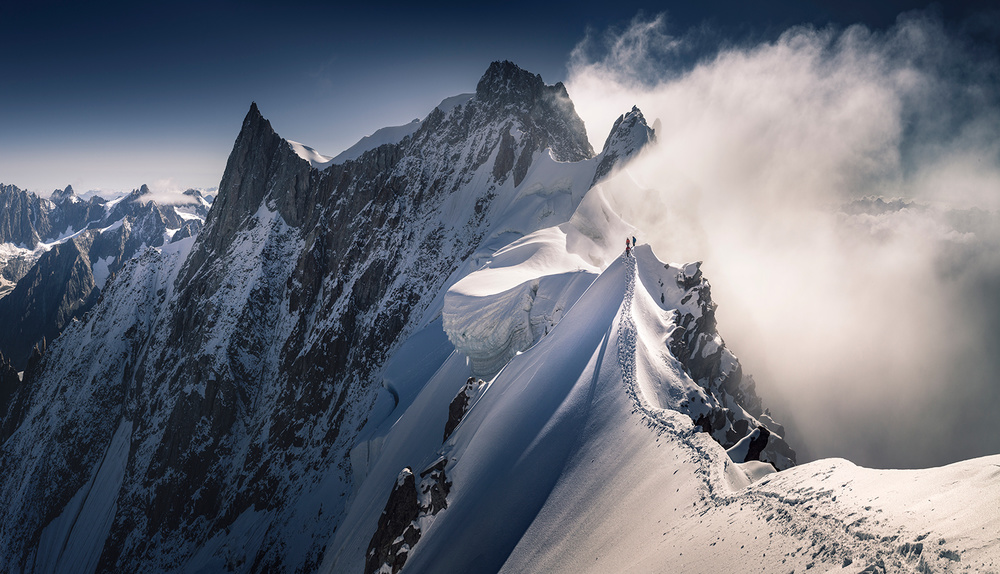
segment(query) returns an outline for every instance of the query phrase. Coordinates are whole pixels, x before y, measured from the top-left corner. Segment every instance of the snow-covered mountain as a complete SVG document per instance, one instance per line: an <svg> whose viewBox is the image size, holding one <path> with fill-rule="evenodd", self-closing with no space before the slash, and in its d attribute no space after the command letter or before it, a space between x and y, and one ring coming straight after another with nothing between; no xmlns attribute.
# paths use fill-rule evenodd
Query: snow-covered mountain
<svg viewBox="0 0 1000 574"><path fill-rule="evenodd" d="M81 200L70 186L54 192L48 200L9 185L0 187L0 273L0 321L8 327L0 333L0 354L6 357L17 370L23 370L35 345L58 336L64 327L87 312L97 301L109 278L119 271L125 262L147 247L158 247L169 241L198 234L208 210L208 203L196 189L185 192L190 201L177 205L159 205L150 199L150 190L144 185L127 195L111 201L95 196L88 201ZM0 412L7 404L0 401Z"/></svg>
<svg viewBox="0 0 1000 574"><path fill-rule="evenodd" d="M596 156L566 91L508 62L495 62L480 80L474 95L447 99L407 134L337 163L278 135L251 104L201 233L145 250L122 266L89 313L32 359L2 418L0 562L12 571L348 572L645 571L729 571L759 564L762 571L842 567L892 570L994 568L997 554L988 544L1000 518L962 509L967 500L999 501L989 489L995 458L912 474L860 469L840 460L794 467L796 457L717 329L710 285L698 263L667 264L643 244L626 257L621 240L642 233L623 220L602 184L610 178L628 179L628 161L656 140L638 108L621 116ZM905 496L920 496L919 520L905 508ZM972 473L968 486L952 483L962 473Z"/></svg>

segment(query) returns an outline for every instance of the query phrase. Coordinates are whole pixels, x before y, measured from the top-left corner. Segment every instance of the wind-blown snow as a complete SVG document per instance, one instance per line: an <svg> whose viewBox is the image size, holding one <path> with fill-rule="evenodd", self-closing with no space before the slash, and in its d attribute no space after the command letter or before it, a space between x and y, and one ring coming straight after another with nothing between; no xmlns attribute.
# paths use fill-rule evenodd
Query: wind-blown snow
<svg viewBox="0 0 1000 574"><path fill-rule="evenodd" d="M173 310L191 302L176 298L177 278L194 238L146 250L112 280L90 321L74 323L51 347L47 360L55 363L36 384L55 399L30 406L25 421L4 446L19 462L0 494L16 516L47 495L60 478L52 461L77 460L87 472L65 492L69 502L43 528L42 541L27 562L31 571L94 570L111 526L125 535L118 548L154 570L216 571L253 569L262 552L290 569L315 570L324 542L320 572L364 572L366 553L392 489L438 465L451 485L445 509L415 519L421 539L405 548L407 572L789 571L879 568L900 571L997 568L996 532L1000 527L1000 456L919 472L869 471L842 461L820 461L775 474L768 464L746 462L748 438L726 451L691 419L724 406L755 423L739 404L698 384L669 349L680 316L707 317L684 285L701 280L699 264L667 264L645 244L624 255L621 240L640 233L623 219L621 207L594 179L601 156L573 163L557 162L550 153L536 151L521 183L491 175L497 153L482 142L525 135L505 121L490 124L457 145L442 139L404 160L399 169L453 170L452 192L407 231L446 237L433 248L469 255L425 292L410 292L422 301L363 393L338 398L358 403L342 426L324 418L302 427L302 414L278 418L268 411L287 393L309 393L303 386L274 384L285 372L281 361L327 338L360 277L349 277L340 293L301 326L302 309L293 310L294 270L307 241L284 217L270 194L195 274L210 290L192 296L212 318L199 333L198 360L178 365L208 373L172 388L168 379L141 390L122 383L132 369L151 368L127 360L133 347L152 346L168 366L183 358L165 341ZM231 429L194 436L200 449L216 439L227 451L213 468L238 496L250 463L269 483L261 502L243 506L211 525L186 524L168 533L175 548L132 534L145 528L111 522L152 520L140 508L157 493L144 477L161 461L171 411L202 416L199 410L171 410L170 405L190 399L213 410L213 372L237 371ZM718 356L723 374L739 367L720 336L711 329L690 343L695 357ZM24 533L4 522L0 557L24 547ZM71 452L58 437L79 431L76 420L91 420L81 452ZM251 453L291 427L289 442L266 453L274 458L253 463ZM443 437L457 393L470 399L461 420ZM294 142L291 149L316 168L330 159ZM481 229L463 228L488 194ZM306 330L288 357L282 349L297 328ZM454 118L464 95L441 103ZM168 484L181 465L166 468L158 480ZM410 251L400 255L412 267L422 254ZM410 197L397 197L400 212L413 208ZM413 273L395 281L428 280ZM479 167L454 173L454 164ZM630 178L627 164L614 177ZM317 289L333 288L327 276ZM272 491L282 503L268 506ZM115 513L130 502L131 514Z"/></svg>

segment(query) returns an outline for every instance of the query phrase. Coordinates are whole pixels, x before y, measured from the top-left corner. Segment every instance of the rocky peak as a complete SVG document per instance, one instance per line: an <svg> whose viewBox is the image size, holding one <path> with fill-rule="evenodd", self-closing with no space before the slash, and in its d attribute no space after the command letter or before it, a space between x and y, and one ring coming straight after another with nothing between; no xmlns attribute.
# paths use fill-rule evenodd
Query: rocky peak
<svg viewBox="0 0 1000 574"><path fill-rule="evenodd" d="M655 139L655 131L649 127L641 111L637 106L633 106L630 112L619 117L614 124L604 145L602 153L616 150L620 151L637 150Z"/></svg>
<svg viewBox="0 0 1000 574"><path fill-rule="evenodd" d="M310 166L299 159L288 145L282 145L283 140L262 115L256 103L252 101L230 155L215 199L192 253L185 264L184 274L195 273L210 258L212 253L223 253L232 241L236 231L256 212L271 189L299 188L309 181ZM295 216L279 206L286 221L292 224L298 223Z"/></svg>
<svg viewBox="0 0 1000 574"><path fill-rule="evenodd" d="M149 194L150 190L146 184L142 184L140 188L132 190L128 195L120 204L126 204L133 203L137 201L142 197Z"/></svg>
<svg viewBox="0 0 1000 574"><path fill-rule="evenodd" d="M646 145L655 140L655 130L648 126L642 113L637 106L633 106L631 111L620 116L614 124L607 138L601 153L602 157L595 172L594 183L608 175L616 165L635 155Z"/></svg>
<svg viewBox="0 0 1000 574"><path fill-rule="evenodd" d="M61 190L57 189L53 191L50 197L50 200L55 203L58 204L62 203L74 197L75 197L75 193L71 185L67 185L66 188Z"/></svg>
<svg viewBox="0 0 1000 574"><path fill-rule="evenodd" d="M480 101L491 102L502 105L525 102L533 102L541 97L546 88L555 88L555 86L546 86L540 75L531 73L519 67L513 63L505 60L493 62L479 81L476 90L476 96ZM565 88L559 83L560 90L565 94Z"/></svg>
<svg viewBox="0 0 1000 574"><path fill-rule="evenodd" d="M460 121L469 127L469 135L475 137L475 131L490 134L476 162L483 160L499 145L493 172L494 181L501 184L512 174L515 186L520 184L530 165L534 154L548 148L557 160L573 162L593 157L594 152L587 137L584 124L577 114L565 88L561 83L546 85L540 76L526 71L508 61L492 63L478 83L475 95L466 107ZM426 123L428 132L435 128L437 118L429 117Z"/></svg>
<svg viewBox="0 0 1000 574"><path fill-rule="evenodd" d="M49 236L52 230L49 218L49 210L43 205L43 201L34 194L21 189L14 185L0 185L0 243L11 243L31 249L35 248L39 241Z"/></svg>

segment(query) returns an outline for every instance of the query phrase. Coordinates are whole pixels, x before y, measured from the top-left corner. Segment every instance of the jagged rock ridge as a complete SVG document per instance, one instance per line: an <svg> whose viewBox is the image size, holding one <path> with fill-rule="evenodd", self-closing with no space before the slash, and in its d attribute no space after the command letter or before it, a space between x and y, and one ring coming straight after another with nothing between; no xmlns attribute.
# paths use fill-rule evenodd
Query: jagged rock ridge
<svg viewBox="0 0 1000 574"><path fill-rule="evenodd" d="M648 126L642 113L637 106L633 106L631 111L618 117L604 145L601 155L601 159L596 169L594 179L595 183L609 174L614 166L635 155L647 145L655 141L655 130Z"/></svg>
<svg viewBox="0 0 1000 574"><path fill-rule="evenodd" d="M208 213L199 197L194 196L194 218L184 220L173 205L159 205L147 199L150 190L144 185L122 198L110 203L96 196L86 203L76 196L71 186L55 191L48 201L12 186L3 186L0 196L10 210L0 212L0 228L12 229L21 223L20 235L4 234L7 243L19 243L37 250L23 253L1 263L5 278L13 284L0 300L0 321L9 326L0 335L0 349L18 370L24 370L33 346L43 337L51 341L73 320L81 317L93 307L110 277L119 272L125 262L147 247L160 247L167 241L196 235L201 224L197 216ZM43 243L54 243L48 252L39 245Z"/></svg>
<svg viewBox="0 0 1000 574"><path fill-rule="evenodd" d="M320 564L327 544L343 518L354 488L351 451L369 418L386 417L394 407L381 404L380 369L404 339L437 320L442 290L455 275L476 267L477 251L488 240L504 242L562 222L538 217L518 229L493 228L505 210L523 200L546 209L560 202L571 211L581 195L562 183L525 187L535 167L577 161L585 187L593 183L598 163L563 86L553 86L505 61L492 64L470 100L429 114L411 135L320 171L296 153L252 104L230 155L217 197L198 237L160 246L125 263L85 321L77 321L31 362L2 424L6 434L0 464L10 472L0 483L0 496L10 504L0 517L0 558L28 569L77 567L83 570L314 571ZM444 458L402 483L417 490L417 521L424 524L449 506L452 468ZM382 536L369 537L379 566L403 564L406 526L413 522L413 499L407 491ZM79 550L100 539L99 553ZM639 113L631 127L646 126Z"/></svg>
<svg viewBox="0 0 1000 574"><path fill-rule="evenodd" d="M345 469L346 454L378 390L370 377L400 338L410 331L449 275L474 250L485 232L498 192L509 190L545 148L560 160L583 160L593 153L562 86L551 87L512 65L496 64L487 72L475 97L445 113L435 108L413 135L321 172L297 156L252 104L234 146L214 204L190 252L155 257L121 272L93 315L116 318L129 336L96 352L88 361L69 358L97 323L75 325L46 352L41 374L30 382L37 392L59 386L66 372L92 373L71 397L73 422L50 420L42 406L29 397L25 417L3 449L4 468L16 468L2 490L14 502L5 519L0 553L19 564L29 559L51 521L86 485L99 453L107 452L126 428L129 446L116 508L97 567L108 569L160 569L179 562L197 564L200 541L222 535L216 556L253 570L314 568L340 513L350 477ZM23 465L26 452L38 449L52 462L55 491L36 485L15 495L11 489L30 467ZM139 271L151 275L149 310L123 313L120 291L141 280ZM66 463L51 450L70 424L87 426L88 434L63 443L86 454ZM254 516L264 521L264 536L248 547L240 538L224 538ZM312 538L289 548L292 523L304 525ZM323 483L323 512L301 502L316 496ZM9 518L33 507L14 535ZM44 438L26 442L29 433ZM177 272L175 284L166 269Z"/></svg>

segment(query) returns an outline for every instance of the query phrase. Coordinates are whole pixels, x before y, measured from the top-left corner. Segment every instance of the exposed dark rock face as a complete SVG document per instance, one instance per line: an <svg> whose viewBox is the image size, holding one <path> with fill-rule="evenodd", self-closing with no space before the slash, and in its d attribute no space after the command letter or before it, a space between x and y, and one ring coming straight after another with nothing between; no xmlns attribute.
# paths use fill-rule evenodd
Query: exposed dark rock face
<svg viewBox="0 0 1000 574"><path fill-rule="evenodd" d="M171 238L171 243L172 243L197 235L203 227L203 224L200 220L192 219L184 222Z"/></svg>
<svg viewBox="0 0 1000 574"><path fill-rule="evenodd" d="M441 459L420 473L420 482L418 486L411 468L404 468L399 475L380 518L367 550L365 568L366 574L374 574L388 567L392 573L399 572L403 567L409 554L421 537L420 518L437 514L448 507L447 499L451 486L445 471L447 460Z"/></svg>
<svg viewBox="0 0 1000 574"><path fill-rule="evenodd" d="M463 418L470 406L470 402L473 397L485 383L482 379L477 379L471 376L466 382L462 389L454 398L449 405L449 416L444 431L443 442L447 440Z"/></svg>
<svg viewBox="0 0 1000 574"><path fill-rule="evenodd" d="M19 371L25 367L33 346L43 337L53 340L70 321L88 311L96 302L100 291L96 291L88 253L92 237L84 235L56 246L42 256L35 265L21 280L9 295L0 300L0 319L7 327L0 331L0 348Z"/></svg>
<svg viewBox="0 0 1000 574"><path fill-rule="evenodd" d="M101 220L106 214L106 202L103 198L96 196L85 202L76 196L71 186L67 186L64 190L55 190L50 198L56 207L51 211L52 228L55 235L59 235L87 228ZM55 236L49 236L46 240L54 240Z"/></svg>
<svg viewBox="0 0 1000 574"><path fill-rule="evenodd" d="M795 464L795 453L782 438L783 427L777 424L765 413L752 376L744 374L738 359L728 350L718 333L715 313L717 306L712 299L710 283L703 277L700 262L686 265L676 278L677 285L687 291L681 303L695 302L699 313L676 314L675 322L678 326L670 335L668 346L673 356L677 358L694 381L719 400L719 405L695 418L695 425L708 433L726 449L730 448L756 428L761 428L762 443L754 460L769 462L781 471Z"/></svg>
<svg viewBox="0 0 1000 574"><path fill-rule="evenodd" d="M65 189L60 190L58 189L53 191L49 199L56 204L62 204L68 200L72 201L76 197L73 189L71 185L67 185Z"/></svg>
<svg viewBox="0 0 1000 574"><path fill-rule="evenodd" d="M21 381L15 384L12 391L8 397L8 405L0 413L0 444L4 443L22 422L32 401L31 384L34 378L38 376L47 343L44 337L38 344L34 346L23 374ZM13 379L7 378L8 383L14 383Z"/></svg>
<svg viewBox="0 0 1000 574"><path fill-rule="evenodd" d="M78 231L86 228L89 224L100 220L105 214L104 200L95 196L89 201L82 201L75 194L71 186L67 186L64 190L55 190L50 200L46 200L13 185L0 185L0 243L10 243L32 250L41 242L51 242L61 235L72 230Z"/></svg>
<svg viewBox="0 0 1000 574"><path fill-rule="evenodd" d="M11 243L32 249L44 238L49 236L53 230L49 217L50 209L44 200L13 185L0 185L0 243Z"/></svg>
<svg viewBox="0 0 1000 574"><path fill-rule="evenodd" d="M193 207L195 215L203 219L207 216L209 209L208 205L210 205L212 200L212 196L206 196L196 189L188 189L182 194L191 198L191 202L189 205Z"/></svg>
<svg viewBox="0 0 1000 574"><path fill-rule="evenodd" d="M400 474L379 519L377 530L373 536L366 555L365 573L377 573L387 564L393 574L400 571L405 563L409 550L416 544L420 537L419 527L416 523L421 511L418 501L414 474L410 468L405 468Z"/></svg>
<svg viewBox="0 0 1000 574"><path fill-rule="evenodd" d="M532 162L532 154L549 147L558 161L579 161L593 156L594 152L587 138L584 124L579 118L564 86L560 83L550 86L545 85L540 76L526 71L507 61L492 63L477 85L476 96L466 114L471 120L476 111L485 112L488 116L509 118L501 134L500 147L494 165L493 176L500 184L513 171L515 186L520 184ZM521 131L516 140L510 130L516 125Z"/></svg>
<svg viewBox="0 0 1000 574"><path fill-rule="evenodd" d="M765 426L762 425L755 429L756 435L752 439L749 445L748 451L744 462L753 461L760 461L762 452L767 445L771 433L768 430Z"/></svg>
<svg viewBox="0 0 1000 574"><path fill-rule="evenodd" d="M632 110L617 119L604 145L593 181L595 183L607 176L615 166L632 157L647 145L655 141L655 131L648 126L644 117L638 107L633 106Z"/></svg>
<svg viewBox="0 0 1000 574"><path fill-rule="evenodd" d="M20 254L7 259L0 269L0 298L4 297L13 289L16 284L31 268L38 260L29 254Z"/></svg>
<svg viewBox="0 0 1000 574"><path fill-rule="evenodd" d="M12 399L19 389L21 382L18 372L8 360L0 352L0 429Z"/></svg>
<svg viewBox="0 0 1000 574"><path fill-rule="evenodd" d="M540 79L508 63L491 65L474 98L446 113L436 108L412 135L320 172L298 156L252 105L231 153L218 194L202 230L174 280L171 256L148 251L125 265L86 324L76 324L53 345L31 393L52 393L62 379L83 381L67 400L73 428L88 428L86 436L76 436L38 410L30 410L0 454L0 464L13 470L0 487L0 497L29 476L25 453L37 446L52 463L45 483L34 482L0 520L0 554L21 564L37 544L45 525L85 483L118 425L128 423L130 449L114 514L98 568L105 570L158 570L182 568L201 543L218 536L217 556L250 571L314 569L343 509L344 499L319 484L350 484L348 453L376 395L379 383L372 378L396 344L409 334L446 279L483 239L498 187L521 180L536 155L548 147L558 160L590 158L592 149L562 86L545 86ZM426 508L442 508L448 485L442 470L427 473ZM255 549L229 534L237 520L254 521L262 534ZM493 172L504 135L514 137L512 162ZM325 499L321 514L308 513L297 500ZM8 517L24 512L33 517L14 531ZM85 453L72 464L62 462L64 448ZM58 484L58 495L49 497L40 484ZM141 218L159 229L151 211ZM441 216L450 202L458 207Z"/></svg>
<svg viewBox="0 0 1000 574"><path fill-rule="evenodd" d="M448 508L447 497L450 492L451 484L447 477L445 470L447 463L447 459L443 458L420 473L421 480L420 487L422 498L421 510L426 514L435 515L440 511Z"/></svg>

